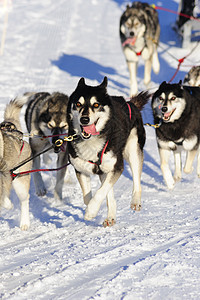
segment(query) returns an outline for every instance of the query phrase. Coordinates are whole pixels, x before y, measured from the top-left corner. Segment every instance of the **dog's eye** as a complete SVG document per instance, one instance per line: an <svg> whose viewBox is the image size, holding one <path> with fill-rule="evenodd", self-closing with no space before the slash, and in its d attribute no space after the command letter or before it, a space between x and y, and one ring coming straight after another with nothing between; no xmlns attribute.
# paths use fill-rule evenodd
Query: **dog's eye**
<svg viewBox="0 0 200 300"><path fill-rule="evenodd" d="M50 129L53 128L54 128L52 124L49 122L47 125Z"/></svg>
<svg viewBox="0 0 200 300"><path fill-rule="evenodd" d="M176 98L176 96L174 96L169 100L175 100Z"/></svg>
<svg viewBox="0 0 200 300"><path fill-rule="evenodd" d="M99 103L94 103L93 106L94 108L98 108L99 107Z"/></svg>
<svg viewBox="0 0 200 300"><path fill-rule="evenodd" d="M159 100L163 101L161 100L164 100L163 97L162 98L160 95Z"/></svg>
<svg viewBox="0 0 200 300"><path fill-rule="evenodd" d="M80 102L77 102L76 105L79 109L82 105Z"/></svg>

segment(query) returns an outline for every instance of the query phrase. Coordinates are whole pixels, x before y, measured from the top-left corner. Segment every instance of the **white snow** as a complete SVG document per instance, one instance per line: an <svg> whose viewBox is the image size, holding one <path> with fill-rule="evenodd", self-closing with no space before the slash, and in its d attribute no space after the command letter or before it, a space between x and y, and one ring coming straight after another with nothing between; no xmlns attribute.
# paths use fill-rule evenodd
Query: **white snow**
<svg viewBox="0 0 200 300"><path fill-rule="evenodd" d="M123 174L115 186L115 194L117 202L117 224L110 228L102 228L102 223L106 215L106 203L102 205L97 217L92 221L84 221L84 207L81 191L76 179L72 166L68 167L70 175L65 181L63 203L54 203L53 190L55 183L55 173L41 173L49 190L44 198L36 197L33 182L31 182L30 212L31 226L29 231L23 233L19 228L20 207L16 195L12 191L11 196L15 208L9 211L2 209L0 219L0 299L76 299L136 300L145 299L200 299L200 185L196 173L196 165L192 174L183 174L183 179L178 183L173 191L168 191L163 181L159 161L154 129L145 126L147 137L144 153L145 157L142 178L142 209L139 213L130 210L132 181L129 168L126 164ZM93 85L101 82L104 76L108 76L109 83L108 92L114 95L122 95L128 98L129 92L129 76L119 39L119 18L128 2L121 0L57 0L11 1L0 0L0 39L6 33L5 45L0 60L0 113L1 121L6 103L11 99L27 91L59 91L70 95L75 88L80 77L85 77L87 83ZM177 15L158 10L161 26L161 40L159 50L161 69L159 76L152 74L152 92L156 89L163 80L169 81L177 69L179 59L188 54L191 50L181 48L181 42L171 27L171 23L175 22ZM183 62L174 82L178 82L192 66L200 63L199 47ZM178 11L178 0L154 1L156 5ZM140 90L144 90L143 79L143 63L139 62L138 83ZM150 105L143 112L144 122L152 122ZM96 190L100 183L95 176L91 187ZM24 108L21 115L21 121L25 133ZM55 167L55 156L53 160L50 167ZM8 24L5 16L8 11ZM4 6L5 2L9 7Z"/></svg>

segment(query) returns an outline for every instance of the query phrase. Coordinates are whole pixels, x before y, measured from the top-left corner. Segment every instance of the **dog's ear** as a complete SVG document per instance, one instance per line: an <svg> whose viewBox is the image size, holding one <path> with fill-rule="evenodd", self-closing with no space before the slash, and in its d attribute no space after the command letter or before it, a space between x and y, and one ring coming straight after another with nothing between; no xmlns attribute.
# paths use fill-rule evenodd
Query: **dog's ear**
<svg viewBox="0 0 200 300"><path fill-rule="evenodd" d="M182 80L180 80L179 83L180 87L182 84Z"/></svg>
<svg viewBox="0 0 200 300"><path fill-rule="evenodd" d="M106 88L107 86L108 80L106 76L105 75L103 82L98 86L101 87Z"/></svg>
<svg viewBox="0 0 200 300"><path fill-rule="evenodd" d="M163 88L166 84L166 81L164 81L160 84L159 88Z"/></svg>
<svg viewBox="0 0 200 300"><path fill-rule="evenodd" d="M82 86L85 85L85 79L83 77L79 80L78 85L78 86Z"/></svg>

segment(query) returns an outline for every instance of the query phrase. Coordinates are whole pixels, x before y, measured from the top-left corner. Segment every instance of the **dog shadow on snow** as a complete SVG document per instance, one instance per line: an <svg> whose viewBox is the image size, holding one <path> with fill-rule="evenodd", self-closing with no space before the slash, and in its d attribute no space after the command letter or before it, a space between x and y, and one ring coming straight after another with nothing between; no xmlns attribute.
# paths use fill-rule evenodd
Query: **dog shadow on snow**
<svg viewBox="0 0 200 300"><path fill-rule="evenodd" d="M114 75L118 75L121 76L120 73L119 75L115 69L116 68L104 66L90 59L78 55L62 54L62 55L58 60L52 61L51 62L51 63L59 68L59 69L68 73L72 76L77 77L83 77L92 80L96 80L99 82L103 81L104 76ZM110 83L111 82L120 89L122 90L127 87L126 86L117 81L112 79L113 78L109 78Z"/></svg>

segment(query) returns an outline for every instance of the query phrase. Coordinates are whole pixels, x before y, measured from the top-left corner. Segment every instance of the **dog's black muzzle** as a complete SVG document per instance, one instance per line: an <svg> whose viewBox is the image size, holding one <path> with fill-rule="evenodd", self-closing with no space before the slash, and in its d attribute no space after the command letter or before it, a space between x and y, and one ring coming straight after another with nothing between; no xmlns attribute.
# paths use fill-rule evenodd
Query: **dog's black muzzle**
<svg viewBox="0 0 200 300"><path fill-rule="evenodd" d="M84 125L88 125L88 124L90 121L89 117L87 116L82 116L80 119L81 124Z"/></svg>
<svg viewBox="0 0 200 300"><path fill-rule="evenodd" d="M56 127L52 129L52 137L53 135L52 139L52 143L54 147L54 151L55 153L59 153L61 149L60 146L56 146L56 142L60 137L59 135L63 133L61 128L57 127ZM61 137L62 139L62 136Z"/></svg>

